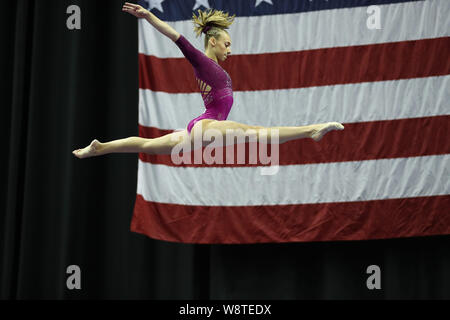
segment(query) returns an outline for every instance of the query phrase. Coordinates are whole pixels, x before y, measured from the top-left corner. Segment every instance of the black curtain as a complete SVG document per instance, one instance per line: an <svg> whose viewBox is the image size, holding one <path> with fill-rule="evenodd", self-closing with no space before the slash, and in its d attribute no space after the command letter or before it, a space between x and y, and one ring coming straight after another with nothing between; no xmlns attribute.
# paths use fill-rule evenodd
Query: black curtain
<svg viewBox="0 0 450 320"><path fill-rule="evenodd" d="M88 144L95 138L104 141L138 135L138 32L136 19L121 11L122 1L41 0L37 1L18 0L10 2L0 11L0 29L2 48L0 52L2 115L2 153L1 180L4 186L1 196L0 235L0 290L2 299L392 299L450 299L450 236L440 236L421 238L350 242L266 244L244 245L201 245L170 243L151 239L129 231L136 191L138 156L134 154L116 154L82 160L75 158L70 151ZM67 269L72 264L81 268L81 290L69 290L66 285ZM81 30L68 30L66 8L77 4L81 10ZM368 290L366 268L377 264L381 270L381 290Z"/></svg>

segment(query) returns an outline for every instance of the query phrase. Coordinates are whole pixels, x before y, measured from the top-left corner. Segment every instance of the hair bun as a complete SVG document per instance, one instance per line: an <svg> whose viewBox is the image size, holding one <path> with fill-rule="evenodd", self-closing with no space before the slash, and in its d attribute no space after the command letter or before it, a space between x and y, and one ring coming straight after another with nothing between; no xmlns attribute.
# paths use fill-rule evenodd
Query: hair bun
<svg viewBox="0 0 450 320"><path fill-rule="evenodd" d="M207 25L202 28L202 32L206 34L209 29L210 31L211 27L210 25Z"/></svg>
<svg viewBox="0 0 450 320"><path fill-rule="evenodd" d="M192 15L192 21L194 25L194 31L197 37L201 36L202 33L208 35L208 31L215 33L216 28L223 30L228 29L233 22L235 15L231 16L227 13L222 11L209 9L207 11L203 11L199 9L198 12L198 17L194 12Z"/></svg>

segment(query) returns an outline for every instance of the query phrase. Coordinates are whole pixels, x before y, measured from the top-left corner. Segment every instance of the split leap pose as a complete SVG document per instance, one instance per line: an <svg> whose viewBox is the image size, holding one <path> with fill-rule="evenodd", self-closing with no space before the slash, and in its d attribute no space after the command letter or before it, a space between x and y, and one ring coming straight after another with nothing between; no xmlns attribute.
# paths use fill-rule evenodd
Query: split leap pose
<svg viewBox="0 0 450 320"><path fill-rule="evenodd" d="M194 29L197 35L205 34L205 53L193 47L189 41L170 26L142 7L138 5L126 2L123 6L122 10L139 18L144 18L160 32L171 39L180 49L185 57L193 67L194 71L206 109L204 113L189 122L186 129L151 139L139 137L130 137L103 143L95 139L86 148L74 150L73 154L79 158L84 158L112 153L136 153L159 154L170 154L176 144L188 144L194 146L194 137L201 136L208 130L214 129L225 137L228 129L235 131L244 132L251 129L256 133L257 142L263 131L268 142L271 137L271 130L276 129L278 134L279 143L283 143L294 139L311 138L318 142L330 130L343 130L344 126L337 122L331 122L293 127L268 127L247 125L233 121L226 120L232 106L233 101L232 82L227 72L218 64L219 60L224 62L231 53L231 39L226 29L233 23L234 17L226 13L216 10L200 11L198 16L193 15ZM202 147L209 142L201 141Z"/></svg>

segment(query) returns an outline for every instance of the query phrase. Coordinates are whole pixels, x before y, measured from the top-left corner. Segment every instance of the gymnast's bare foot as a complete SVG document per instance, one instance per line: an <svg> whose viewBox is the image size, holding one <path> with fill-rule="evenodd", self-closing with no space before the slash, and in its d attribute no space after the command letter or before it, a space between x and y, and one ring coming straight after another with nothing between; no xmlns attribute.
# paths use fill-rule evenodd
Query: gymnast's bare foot
<svg viewBox="0 0 450 320"><path fill-rule="evenodd" d="M327 132L334 130L342 130L345 128L344 127L341 123L337 122L326 122L328 123L318 124L316 127L313 131L311 138L315 140L316 141L320 141Z"/></svg>
<svg viewBox="0 0 450 320"><path fill-rule="evenodd" d="M94 139L89 146L86 147L82 149L77 149L72 152L75 156L81 159L84 158L95 156L99 155L99 151L101 144L98 140Z"/></svg>

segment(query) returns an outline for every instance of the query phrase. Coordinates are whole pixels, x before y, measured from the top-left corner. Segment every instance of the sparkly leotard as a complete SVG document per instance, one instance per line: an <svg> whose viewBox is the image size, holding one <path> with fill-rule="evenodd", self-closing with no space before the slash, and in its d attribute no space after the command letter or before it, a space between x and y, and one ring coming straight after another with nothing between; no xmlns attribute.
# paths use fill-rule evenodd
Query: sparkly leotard
<svg viewBox="0 0 450 320"><path fill-rule="evenodd" d="M195 123L203 119L226 120L233 103L233 95L231 78L225 70L217 63L202 52L194 47L182 34L175 43L181 50L184 55L194 68L194 72L204 103L206 109L204 113L190 121L186 129L190 133Z"/></svg>

